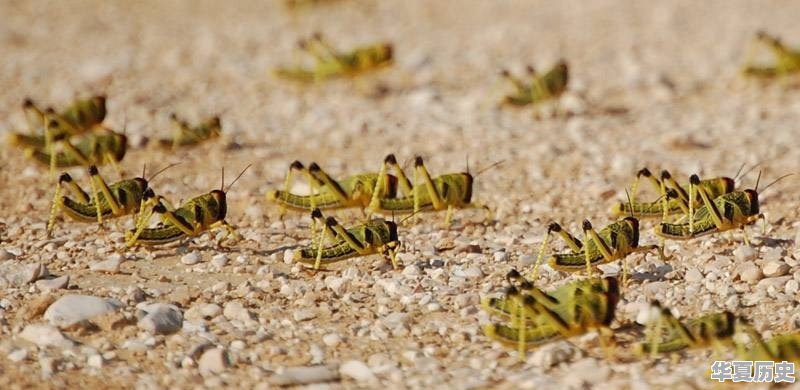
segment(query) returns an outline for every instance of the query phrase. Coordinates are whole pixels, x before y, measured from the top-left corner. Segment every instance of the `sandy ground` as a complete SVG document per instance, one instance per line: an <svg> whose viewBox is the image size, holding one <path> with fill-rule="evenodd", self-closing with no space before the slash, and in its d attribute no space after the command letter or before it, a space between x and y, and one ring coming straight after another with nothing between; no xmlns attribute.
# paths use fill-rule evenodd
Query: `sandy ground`
<svg viewBox="0 0 800 390"><path fill-rule="evenodd" d="M533 352L527 363L483 336L480 327L491 320L477 307L480 297L503 290L503 275L511 268L529 269L548 222L555 219L576 232L585 217L600 227L610 222L609 207L621 198L638 168L669 169L683 181L692 173L733 176L741 164L758 165L766 181L800 169L800 93L786 83L767 85L745 81L736 74L755 30L764 29L800 46L799 4L782 1L549 2L407 1L343 1L291 13L280 2L142 1L136 3L0 1L0 130L24 129L20 104L25 97L60 107L79 96L101 93L109 95L108 126L127 131L135 145L121 164L126 176L169 162L182 162L152 183L159 193L176 202L218 187L223 165L230 174L253 164L229 194L229 220L245 239L228 249L216 248L210 235L155 250L126 250L119 274L105 274L88 268L121 248L121 233L129 220L98 226L59 221L54 240L44 240L44 229L54 186L47 173L10 147L1 148L0 221L7 226L0 245L10 256L0 261L6 277L0 296L0 387L5 389L62 387L125 388L267 387L286 368L325 365L336 379L326 385L335 388L545 388L559 386L712 388L706 377L712 351L700 350L656 360L633 358L628 349L637 332L621 331L615 359L607 361L592 335ZM308 216L293 213L280 223L276 206L266 203L264 193L279 186L291 160L316 161L336 177L376 169L390 151L403 161L420 154L433 174L465 170L467 157L473 171L502 159L505 163L477 177L474 199L495 209L497 220L482 222L478 211L459 211L450 230L442 227L443 215L425 214L417 225L401 228L403 270L393 270L379 256L349 261L323 272L311 272L284 260L287 249L309 242ZM634 255L634 280L624 289L614 328L629 326L649 300L657 298L685 317L723 308L747 317L766 334L797 330L800 271L797 179L796 175L771 188L760 197L768 224L750 230L755 256L748 256L738 232L666 245L673 258L666 263L654 255ZM184 314L183 329L175 334L154 336L132 323L115 329L64 329L76 347L38 347L19 336L28 323L45 323L37 307L68 293L120 299L122 319L135 317L137 303L175 303ZM297 60L296 41L320 30L341 48L388 39L396 45L395 67L364 78L305 87L271 78L268 69ZM563 103L578 115L535 120L530 110L494 109L503 87L497 76L502 67L520 73L528 63L544 69L561 57L568 60L572 70L571 91ZM172 110L194 120L222 113L224 139L195 149L170 153L143 144L143 139L165 135ZM13 272L35 262L45 265L52 276L70 276L68 288L47 292L35 283L14 285ZM752 263L760 268L773 261L787 264L786 275L745 282L738 275ZM208 346L223 348L231 364L215 374L213 356L203 363L199 357ZM576 277L545 270L540 285L553 286ZM359 223L359 211L335 213L344 225ZM644 243L656 242L650 220L642 226ZM101 172L112 182L120 177L109 167ZM200 255L201 262L187 266L180 259ZM81 183L89 183L81 169L70 170ZM754 184L755 171L742 180L745 188Z"/></svg>

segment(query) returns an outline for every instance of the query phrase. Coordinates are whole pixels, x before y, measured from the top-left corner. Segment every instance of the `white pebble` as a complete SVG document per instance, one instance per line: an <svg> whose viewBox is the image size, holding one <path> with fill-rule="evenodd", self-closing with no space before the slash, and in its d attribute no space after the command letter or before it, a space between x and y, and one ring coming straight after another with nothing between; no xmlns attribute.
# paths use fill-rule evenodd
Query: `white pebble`
<svg viewBox="0 0 800 390"><path fill-rule="evenodd" d="M26 359L28 355L28 350L24 348L20 348L13 351L8 354L7 357L8 360L15 363L20 362Z"/></svg>
<svg viewBox="0 0 800 390"><path fill-rule="evenodd" d="M74 343L64 336L64 335L60 330L53 326L45 324L30 324L25 327L19 335L20 338L35 344L40 347L46 347L50 346L61 347L71 347Z"/></svg>
<svg viewBox="0 0 800 390"><path fill-rule="evenodd" d="M322 340L324 344L330 347L335 347L340 344L342 340L341 336L337 333L330 333L323 336Z"/></svg>
<svg viewBox="0 0 800 390"><path fill-rule="evenodd" d="M187 265L193 265L198 263L201 261L201 257L199 253L197 251L193 251L189 253L188 253L181 257L181 263Z"/></svg>
<svg viewBox="0 0 800 390"><path fill-rule="evenodd" d="M62 289L67 287L69 283L70 279L70 275L64 275L58 278L50 279L43 279L36 281L36 285L40 290L45 291L52 291Z"/></svg>
<svg viewBox="0 0 800 390"><path fill-rule="evenodd" d="M102 272L114 274L119 273L120 269L123 259L121 255L117 254L113 254L106 261L95 262L90 265L90 270L97 272Z"/></svg>
<svg viewBox="0 0 800 390"><path fill-rule="evenodd" d="M223 268L228 262L228 257L224 254L218 254L214 256L213 255L211 262L216 268Z"/></svg>
<svg viewBox="0 0 800 390"><path fill-rule="evenodd" d="M349 377L353 379L358 382L371 382L376 380L375 376L369 367L363 362L355 360L350 360L341 365L339 369L340 374L343 376Z"/></svg>
<svg viewBox="0 0 800 390"><path fill-rule="evenodd" d="M293 316L294 320L300 322L300 321L304 321L312 319L316 317L316 313L313 310L309 309L298 309L293 312Z"/></svg>
<svg viewBox="0 0 800 390"><path fill-rule="evenodd" d="M294 261L294 251L290 249L288 249L284 251L283 260L285 264L292 264Z"/></svg>
<svg viewBox="0 0 800 390"><path fill-rule="evenodd" d="M774 277L786 275L790 271L790 267L785 263L781 261L770 261L764 265L762 271L765 277Z"/></svg>
<svg viewBox="0 0 800 390"><path fill-rule="evenodd" d="M751 246L747 245L743 245L733 250L733 254L737 261L738 262L748 262L753 261L756 257L757 253Z"/></svg>
<svg viewBox="0 0 800 390"><path fill-rule="evenodd" d="M94 355L89 356L87 360L87 365L94 368L102 368L104 361L102 356L98 354L92 354Z"/></svg>
<svg viewBox="0 0 800 390"><path fill-rule="evenodd" d="M222 348L214 348L207 350L203 353L198 362L198 367L201 373L206 374L218 374L224 372L230 365L230 361L227 352Z"/></svg>

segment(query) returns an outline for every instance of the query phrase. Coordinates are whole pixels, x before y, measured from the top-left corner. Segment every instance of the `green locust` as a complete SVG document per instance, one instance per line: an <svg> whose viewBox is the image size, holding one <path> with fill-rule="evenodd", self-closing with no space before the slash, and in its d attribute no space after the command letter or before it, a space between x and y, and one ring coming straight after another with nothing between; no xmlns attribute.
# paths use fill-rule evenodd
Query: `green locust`
<svg viewBox="0 0 800 390"><path fill-rule="evenodd" d="M316 64L310 69L301 66L276 68L274 72L276 76L283 78L306 83L315 82L337 77L350 77L391 65L393 61L393 45L389 43L380 43L356 48L348 52L339 51L326 42L321 35L316 33L308 40L300 41L299 45L300 49L310 54L316 60Z"/></svg>
<svg viewBox="0 0 800 390"><path fill-rule="evenodd" d="M176 114L172 113L170 117L175 129L173 138L169 139L162 139L158 140L158 144L162 147L174 150L183 147L194 146L211 139L218 138L221 134L222 127L220 117L215 116L195 126L191 126L188 122L178 118Z"/></svg>
<svg viewBox="0 0 800 390"><path fill-rule="evenodd" d="M561 60L544 74L540 74L531 66L527 66L527 79L523 80L512 75L509 71L504 70L500 73L502 77L512 83L516 89L514 93L505 96L502 101L503 104L513 106L520 106L535 105L547 101L559 98L566 90L569 77L569 69L567 63Z"/></svg>
<svg viewBox="0 0 800 390"><path fill-rule="evenodd" d="M749 59L752 58L753 50L752 47L745 65L742 70L742 73L747 76L766 79L772 79L800 73L800 50L787 48L778 38L771 36L765 32L759 31L756 35L756 41L765 45L772 51L774 58L774 65L769 66L759 65L753 65Z"/></svg>

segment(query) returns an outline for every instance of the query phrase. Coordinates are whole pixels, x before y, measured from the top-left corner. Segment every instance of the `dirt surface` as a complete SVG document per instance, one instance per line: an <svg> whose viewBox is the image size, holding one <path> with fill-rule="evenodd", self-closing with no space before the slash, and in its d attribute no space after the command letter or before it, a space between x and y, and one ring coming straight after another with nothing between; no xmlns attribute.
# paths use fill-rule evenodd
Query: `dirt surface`
<svg viewBox="0 0 800 390"><path fill-rule="evenodd" d="M704 177L733 176L741 165L761 164L740 183L751 188L760 169L763 183L800 169L800 92L788 82L767 84L746 81L737 74L755 31L764 29L800 46L799 4L781 1L547 2L411 1L342 1L288 12L281 2L142 1L129 3L0 1L0 132L26 128L20 105L25 97L57 107L98 92L109 95L107 126L127 132L133 144L121 165L125 178L172 161L181 163L154 180L155 191L176 203L218 187L223 166L228 177L253 164L228 195L228 219L244 240L220 249L210 235L156 249L123 250L122 234L132 221L106 222L104 228L59 219L53 240L44 239L54 183L48 172L9 146L1 148L0 222L5 224L0 265L0 388L124 388L269 387L289 368L323 365L331 388L545 388L561 386L707 388L710 348L653 360L632 356L629 345L638 335L634 321L651 299L658 299L684 317L722 309L747 317L766 335L797 330L800 273L798 175L782 180L759 197L767 223L749 229L752 252L738 231L685 242L667 242L668 262L653 254L632 256L633 281L624 288L613 328L622 328L613 360L606 359L596 336L580 337L530 353L527 363L519 362L515 352L483 337L481 326L493 320L479 309L479 298L502 291L509 268L529 269L551 219L577 233L585 217L600 227L613 221L608 212L641 167L668 169L683 182L694 172ZM432 174L480 169L502 159L504 163L477 176L473 199L494 209L495 219L487 222L478 210L457 211L451 228L443 228L444 213L422 215L418 224L400 227L402 269L394 270L379 256L352 260L316 273L291 262L291 249L310 241L309 218L305 213L290 213L281 223L276 206L265 201L265 192L280 187L291 161L317 162L335 177L376 170L388 152L405 162L422 155ZM302 86L271 77L268 69L300 60L295 43L319 30L340 48L386 40L396 45L395 66L358 79ZM535 119L530 109L495 108L506 87L497 75L502 67L520 73L528 63L544 70L562 57L571 69L570 91L561 104L575 115ZM120 300L119 327L72 326L61 331L76 344L40 347L22 337L26 325L47 323L41 314L53 299L70 293ZM169 114L174 111L194 121L221 113L224 138L197 148L169 153L143 141L168 135ZM174 303L183 315L182 329L172 335L156 335L136 325L137 305L144 303ZM51 277L69 276L68 288L45 291L44 284L18 280L34 263L45 265ZM780 275L742 280L743 270L782 263ZM547 288L581 276L544 270L538 284ZM90 270L119 251L124 261L116 274ZM355 225L363 218L358 210L334 213L343 225ZM641 242L656 243L652 221L644 221ZM228 357L229 367L207 352L220 347ZM71 169L76 181L89 186L84 169ZM100 171L111 182L121 178L110 166Z"/></svg>

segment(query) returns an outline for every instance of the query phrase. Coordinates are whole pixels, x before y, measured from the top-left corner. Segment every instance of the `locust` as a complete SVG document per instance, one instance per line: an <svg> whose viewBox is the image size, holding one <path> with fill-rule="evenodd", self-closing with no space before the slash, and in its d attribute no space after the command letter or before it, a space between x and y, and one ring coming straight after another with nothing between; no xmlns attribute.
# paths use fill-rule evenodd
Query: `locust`
<svg viewBox="0 0 800 390"><path fill-rule="evenodd" d="M378 181L368 208L370 212L385 214L399 214L416 213L426 211L441 211L446 210L445 225L450 226L454 209L479 208L484 209L487 213L487 219L491 212L488 207L472 201L474 176L467 172L445 174L432 178L425 166L422 157L416 156L414 164L413 186L395 159L394 155L388 155L385 160L378 177L383 177L387 170L393 168L396 172L400 189L404 191L404 196L392 197L384 196L385 181ZM478 174L503 162L502 161L489 166Z"/></svg>
<svg viewBox="0 0 800 390"><path fill-rule="evenodd" d="M607 330L614 317L614 313L619 297L619 288L616 278L608 277L603 279L595 278L568 283L548 293L543 293L530 285L519 288L512 286L504 298L485 299L482 303L484 310L512 321L508 325L501 323L492 323L484 327L484 334L491 339L512 347L517 347L520 359L524 360L526 351L550 342L583 334L593 329L601 329L601 343L606 347L608 336Z"/></svg>
<svg viewBox="0 0 800 390"><path fill-rule="evenodd" d="M642 218L660 218L664 219L669 215L688 213L689 190L688 186L680 185L666 169L661 172L661 179L657 178L646 167L639 170L633 184L629 202L618 202L611 208L611 214L617 217L625 215L633 215ZM734 191L735 179L727 177L718 177L710 179L701 180L698 186L703 188L712 198ZM661 195L657 200L646 202L637 202L635 199L637 195L641 178L646 178ZM694 206L699 207L702 203L695 189L694 200Z"/></svg>
<svg viewBox="0 0 800 390"><path fill-rule="evenodd" d="M227 215L227 193L230 189L242 176L251 165L247 165L226 189L224 182L224 168L223 168L220 188L190 199L174 210L168 208L163 197L156 197L156 203L149 212L140 219L135 229L126 232L126 246L130 247L136 244L152 246L165 244L189 237L195 237L207 231L217 228L225 229L226 233L222 240L226 239L231 235L237 235L234 229L225 219ZM153 214L159 214L161 221L156 227L148 227Z"/></svg>
<svg viewBox="0 0 800 390"><path fill-rule="evenodd" d="M42 110L30 99L25 99L22 106L29 129L29 133L11 133L9 139L11 143L22 147L30 147L38 149L44 149L52 139L61 135L66 136L80 135L101 124L106 116L106 96L99 95L88 99L76 101L62 112L57 114L52 108ZM55 121L56 125L44 127L50 121Z"/></svg>
<svg viewBox="0 0 800 390"><path fill-rule="evenodd" d="M569 77L569 69L567 63L563 60L561 60L549 70L543 74L539 74L532 65L527 67L527 74L525 79L516 77L506 70L501 71L501 76L512 84L515 88L514 93L506 95L502 100L502 104L513 106L519 106L536 105L548 101L558 99L566 90Z"/></svg>
<svg viewBox="0 0 800 390"><path fill-rule="evenodd" d="M283 190L270 191L266 196L267 200L277 203L281 208L281 216L288 209L299 211L311 211L317 208L323 210L359 207L363 209L368 206L374 194L381 198L388 197L395 197L397 192L398 178L388 174L363 173L347 177L339 180L335 180L314 162L307 168L299 161L294 161L290 166L285 179ZM301 172L308 180L313 193L307 195L298 195L291 192L292 180L295 171ZM376 186L381 177L384 185ZM379 193L372 193L377 186Z"/></svg>
<svg viewBox="0 0 800 390"><path fill-rule="evenodd" d="M800 363L800 333L798 332L777 335L766 341L750 326L746 326L744 330L751 342L749 349L744 343L736 342L737 356L739 360L760 361L772 361L779 362L786 361Z"/></svg>
<svg viewBox="0 0 800 390"><path fill-rule="evenodd" d="M732 343L733 337L739 326L741 320L730 312L724 311L707 314L687 320L683 322L677 319L668 308L662 307L658 301L650 303L654 309L658 311L658 317L648 323L646 331L646 340L634 346L634 352L640 355L649 354L653 357L660 353L670 353L690 349L713 346L716 351L720 350L722 345Z"/></svg>
<svg viewBox="0 0 800 390"><path fill-rule="evenodd" d="M124 180L108 185L99 173L98 169L95 165L88 168L91 186L91 195L82 189L66 171L60 175L53 199L47 226L47 237L50 237L55 226L55 222L58 212L63 213L75 221L84 222L91 222L96 221L102 225L104 219L110 219L138 213L142 216L140 211L154 204L155 194L149 184L158 175L176 164L171 164L153 174L148 180L145 175L146 166L143 170L142 176ZM73 197L62 195L62 191L65 187Z"/></svg>
<svg viewBox="0 0 800 390"><path fill-rule="evenodd" d="M66 168L76 166L89 166L93 165L100 166L110 163L115 165L124 158L127 150L127 135L108 130L103 133L81 135L77 141L73 141L61 135L53 139L54 144L49 148L42 149L36 148L28 148L24 151L26 156L43 165L53 168ZM56 149L56 145L61 146L60 150ZM56 125L51 120L50 125Z"/></svg>
<svg viewBox="0 0 800 390"><path fill-rule="evenodd" d="M174 134L172 139L167 138L161 139L157 143L162 147L174 150L183 147L195 146L205 141L219 137L222 131L220 116L215 116L195 126L190 125L187 121L180 119L174 113L169 117L174 127Z"/></svg>
<svg viewBox="0 0 800 390"><path fill-rule="evenodd" d="M744 228L765 217L760 211L758 187L761 174L759 173L755 188L735 191L712 198L706 189L700 186L700 177L695 174L690 177L690 195L699 194L703 205L696 209L690 206L694 204L693 195L690 199L686 222L679 223L669 223L663 222L655 228L655 234L666 239L685 240L740 228L743 233L745 242L749 245L749 239ZM764 190L791 174L787 174L777 179L765 187ZM697 188L696 192L691 188Z"/></svg>
<svg viewBox="0 0 800 390"><path fill-rule="evenodd" d="M747 76L765 79L772 79L800 73L800 49L792 49L785 46L779 38L770 35L763 31L756 32L755 41L764 45L772 51L774 58L774 65L753 65L750 60L753 54L752 45L745 65L742 69L742 73Z"/></svg>
<svg viewBox="0 0 800 390"><path fill-rule="evenodd" d="M582 225L585 239L583 243L555 222L549 224L546 236L541 245L533 271L534 281L538 275L538 268L541 262L550 237L554 233L564 240L572 251L568 253L557 253L551 255L548 262L551 268L560 271L577 272L585 269L591 278L593 268L598 265L626 259L629 255L639 252L657 250L663 259L663 249L656 245L639 246L639 220L630 216L613 222L599 231L595 231L590 221L584 220ZM627 274L627 262L623 260L623 284L626 280Z"/></svg>
<svg viewBox="0 0 800 390"><path fill-rule="evenodd" d="M359 47L347 52L337 50L324 40L321 34L317 33L307 40L301 40L298 45L300 49L308 53L315 59L316 63L311 69L301 66L276 68L274 72L276 76L283 78L306 83L315 82L337 77L351 77L388 66L393 63L393 45L389 43L380 43Z"/></svg>
<svg viewBox="0 0 800 390"><path fill-rule="evenodd" d="M317 270L321 267L352 258L380 254L389 259L396 270L398 267L396 255L400 245L396 223L378 218L374 218L362 224L346 229L339 224L334 217L324 218L321 210L317 208L312 211L311 216L312 220L323 223L322 231L317 235L312 231L312 241L310 245L295 251L294 260L304 264L313 265L313 269Z"/></svg>

